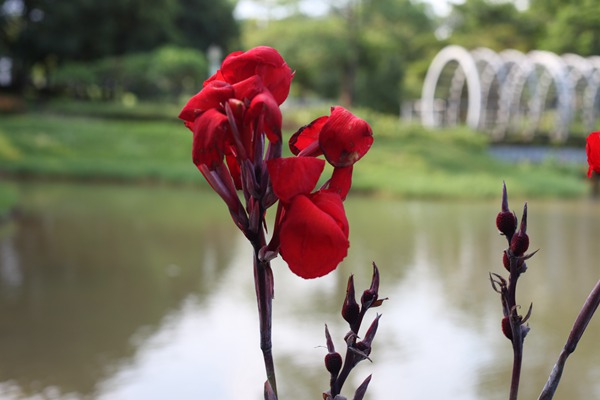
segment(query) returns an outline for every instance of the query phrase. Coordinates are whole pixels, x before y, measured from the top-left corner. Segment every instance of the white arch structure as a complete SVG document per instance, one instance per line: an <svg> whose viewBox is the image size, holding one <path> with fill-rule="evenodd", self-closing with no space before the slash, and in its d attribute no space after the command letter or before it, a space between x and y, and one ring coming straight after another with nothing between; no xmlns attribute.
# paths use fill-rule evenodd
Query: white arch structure
<svg viewBox="0 0 600 400"><path fill-rule="evenodd" d="M593 130L600 111L600 56L586 58L573 54L557 55L551 52L535 50L525 54L511 49L497 53L484 47L469 51L459 46L451 45L442 49L431 62L424 81L421 102L421 119L424 126L435 127L465 123L471 128L488 132L494 139L499 140L508 135L517 134L529 140L538 132L543 131L555 141L565 141L572 130L577 129Z"/></svg>

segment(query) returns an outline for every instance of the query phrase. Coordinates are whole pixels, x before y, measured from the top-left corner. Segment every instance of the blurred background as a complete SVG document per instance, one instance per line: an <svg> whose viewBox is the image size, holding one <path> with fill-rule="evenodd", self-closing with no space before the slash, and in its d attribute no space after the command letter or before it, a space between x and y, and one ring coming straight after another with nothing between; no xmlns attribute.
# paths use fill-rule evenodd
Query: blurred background
<svg viewBox="0 0 600 400"><path fill-rule="evenodd" d="M510 344L500 332L501 306L489 283L488 272L503 273L501 258L505 244L495 227L503 180L507 183L511 207L520 215L524 201L529 201L531 249L541 249L522 278L518 300L525 308L534 302L531 331L526 340L522 398L532 398L540 392L580 307L599 276L600 209L595 200L597 179L586 180L585 137L595 126L600 105L600 3L594 0L467 1L351 0L223 0L94 1L0 0L0 399L260 399L263 377L249 249L222 204L191 163L191 136L176 115L229 52L264 45L274 46L296 72L289 99L283 104L285 138L339 103L371 123L376 139L371 151L356 167L347 207L352 236L349 255L336 272L314 282L298 279L281 263L275 262L274 344L282 399L319 398L328 381L321 359L325 355L323 326L327 323L340 349L346 329L339 315L347 277L354 273L358 288L367 287L374 260L382 271L383 316L370 363L358 367L351 386L373 373L368 399L506 399L512 362ZM509 54L527 55L532 71L521 83L512 130L498 136L484 123L471 124L473 72L466 67L474 61L479 81L499 96L514 76L500 68L491 79L486 66ZM592 339L600 333L600 322L594 320L569 364L556 397L582 400L600 397L600 346ZM432 97L437 113L432 123L423 119L427 76L450 45L450 58L440 66ZM565 90L573 123L563 124L561 106ZM501 115L502 101L487 101L487 115ZM564 54L576 55L575 68L564 59ZM531 62L534 54L545 54L544 63Z"/></svg>

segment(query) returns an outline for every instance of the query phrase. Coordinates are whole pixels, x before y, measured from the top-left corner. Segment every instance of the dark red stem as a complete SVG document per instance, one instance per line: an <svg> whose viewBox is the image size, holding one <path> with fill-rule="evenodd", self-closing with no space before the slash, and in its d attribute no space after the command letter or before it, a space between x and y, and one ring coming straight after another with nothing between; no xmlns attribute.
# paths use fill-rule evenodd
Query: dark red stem
<svg viewBox="0 0 600 400"><path fill-rule="evenodd" d="M263 356L267 379L275 396L277 396L277 389L272 349L272 302L274 294L274 282L271 267L269 262L261 261L258 255L260 250L265 244L264 234L262 231L262 220L259 231L255 238L251 240L254 250L254 277L259 317L260 345Z"/></svg>

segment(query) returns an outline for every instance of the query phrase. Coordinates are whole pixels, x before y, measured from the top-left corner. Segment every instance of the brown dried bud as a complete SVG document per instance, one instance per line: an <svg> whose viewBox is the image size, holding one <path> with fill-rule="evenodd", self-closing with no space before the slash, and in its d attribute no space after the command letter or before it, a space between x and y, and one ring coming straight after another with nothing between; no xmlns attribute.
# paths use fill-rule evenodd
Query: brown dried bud
<svg viewBox="0 0 600 400"><path fill-rule="evenodd" d="M506 251L503 254L503 265L508 272L510 272L510 260L508 255Z"/></svg>

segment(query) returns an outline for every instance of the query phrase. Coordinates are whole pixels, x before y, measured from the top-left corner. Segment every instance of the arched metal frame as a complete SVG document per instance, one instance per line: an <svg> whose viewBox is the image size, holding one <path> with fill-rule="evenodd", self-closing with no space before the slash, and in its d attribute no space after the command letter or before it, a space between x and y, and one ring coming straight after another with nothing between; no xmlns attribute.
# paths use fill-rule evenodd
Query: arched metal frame
<svg viewBox="0 0 600 400"><path fill-rule="evenodd" d="M546 51L532 51L526 54L510 49L498 53L486 48L480 48L470 51L454 44L441 50L431 62L423 86L421 102L421 117L423 125L431 127L462 122L472 128L488 132L494 139L500 139L509 134L517 133L526 138L532 138L539 129L543 118L552 118L549 134L554 141L565 141L574 121L582 122L587 131L594 130L600 104L600 56L585 58L572 54L559 55ZM461 119L461 111L464 107L464 92L467 96L466 115ZM449 69L451 74L450 82L443 82L442 76L447 74ZM436 107L440 102L445 104L444 110ZM442 89L447 95L441 98L438 94ZM439 116L440 111L444 117Z"/></svg>

